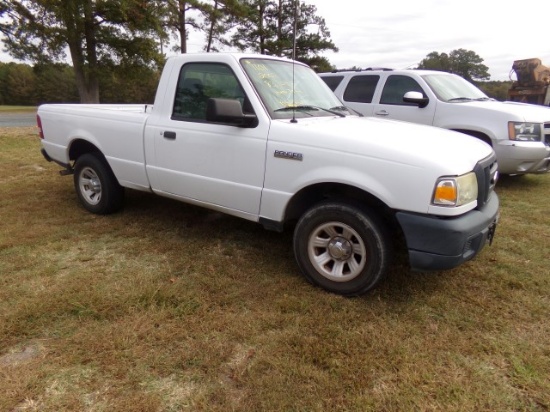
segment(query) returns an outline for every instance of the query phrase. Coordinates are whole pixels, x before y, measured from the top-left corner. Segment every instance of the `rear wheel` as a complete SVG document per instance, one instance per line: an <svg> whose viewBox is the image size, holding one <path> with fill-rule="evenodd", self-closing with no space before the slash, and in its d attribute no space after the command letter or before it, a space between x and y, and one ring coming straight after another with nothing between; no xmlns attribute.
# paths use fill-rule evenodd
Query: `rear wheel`
<svg viewBox="0 0 550 412"><path fill-rule="evenodd" d="M80 156L77 160L75 166L74 181L75 189L81 203L88 211L98 214L107 214L115 212L122 207L124 198L124 190L119 184L105 159L99 155L90 153Z"/></svg>
<svg viewBox="0 0 550 412"><path fill-rule="evenodd" d="M360 295L373 288L384 276L387 270L391 248L386 228L374 214L351 205L330 202L318 205L306 212L299 221L294 231L294 250L297 262L306 278L311 282L331 292L347 296Z"/></svg>

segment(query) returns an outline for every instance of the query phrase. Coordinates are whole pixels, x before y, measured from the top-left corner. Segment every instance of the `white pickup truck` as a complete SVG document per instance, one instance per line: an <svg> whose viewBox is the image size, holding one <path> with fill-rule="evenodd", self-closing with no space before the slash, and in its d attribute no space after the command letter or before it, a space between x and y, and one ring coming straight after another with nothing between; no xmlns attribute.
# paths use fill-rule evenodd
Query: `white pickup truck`
<svg viewBox="0 0 550 412"><path fill-rule="evenodd" d="M344 104L364 115L436 126L465 133L480 139L491 145L496 153L499 166L499 173L513 175L531 173L547 173L550 169L550 108L546 107L514 102L500 102L489 98L478 88L457 75L438 71L374 69L343 71L319 74Z"/></svg>
<svg viewBox="0 0 550 412"><path fill-rule="evenodd" d="M356 116L347 110L315 73L305 65L276 57L240 54L211 53L182 55L168 59L162 74L153 107L142 105L41 105L37 116L43 156L63 166L62 174L74 174L74 185L80 201L89 212L104 214L115 212L123 205L124 188L147 191L261 223L266 228L279 231L292 226L295 257L302 272L309 281L332 292L348 296L361 294L374 287L387 271L394 245L406 245L411 268L415 270L437 270L453 268L471 259L492 239L499 214L499 200L494 190L497 177L496 155L489 145L466 135L431 127Z"/></svg>

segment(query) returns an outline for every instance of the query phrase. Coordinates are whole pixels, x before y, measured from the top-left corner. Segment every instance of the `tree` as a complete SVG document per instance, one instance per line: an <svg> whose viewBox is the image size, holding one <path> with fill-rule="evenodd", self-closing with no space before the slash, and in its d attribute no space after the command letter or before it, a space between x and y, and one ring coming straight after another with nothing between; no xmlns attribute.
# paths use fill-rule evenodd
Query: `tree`
<svg viewBox="0 0 550 412"><path fill-rule="evenodd" d="M204 48L205 52L218 51L216 43L223 45L228 45L229 41L225 38L225 34L231 31L236 25L238 21L242 20L246 12L245 3L238 0L213 0L211 4L206 4L203 11L204 17L204 22L203 29L206 33L206 44Z"/></svg>
<svg viewBox="0 0 550 412"><path fill-rule="evenodd" d="M178 51L182 53L187 53L188 27L198 30L202 29L200 23L192 12L197 11L200 13L204 12L206 5L204 2L197 0L167 0L163 8L164 25L171 33L177 33L177 37L179 38L179 44L174 47L174 51Z"/></svg>
<svg viewBox="0 0 550 412"><path fill-rule="evenodd" d="M485 93L490 97L497 99L495 100L503 101L508 100L508 92L512 85L512 81L491 81L487 82L480 82L476 85Z"/></svg>
<svg viewBox="0 0 550 412"><path fill-rule="evenodd" d="M4 12L8 17L8 22L1 28L6 37L5 44L11 55L21 60L29 60L39 63L65 60L67 48L72 60L76 83L81 101L87 103L99 103L99 84L98 75L100 67L108 63L121 62L146 65L161 62L154 39L158 37L160 29L158 15L160 1L126 0L4 0Z"/></svg>
<svg viewBox="0 0 550 412"><path fill-rule="evenodd" d="M316 6L302 3L297 0L248 0L245 4L248 12L240 20L239 30L231 37L231 44L243 51L250 50L260 53L280 56L293 57L294 45L294 33L296 30L296 59L306 62L325 50L339 51L330 38L330 33L323 18L316 15Z"/></svg>
<svg viewBox="0 0 550 412"><path fill-rule="evenodd" d="M478 80L486 80L490 79L487 66L482 63L483 59L474 52L463 49L452 50L449 54L444 53L432 52L425 57L418 65L418 69L424 69L444 71L454 73L462 77L471 82Z"/></svg>
<svg viewBox="0 0 550 412"><path fill-rule="evenodd" d="M78 102L79 100L74 71L68 64L56 63L44 63L34 65L33 70L36 79L33 97L37 104L48 103L61 103Z"/></svg>
<svg viewBox="0 0 550 412"><path fill-rule="evenodd" d="M4 65L1 71L0 79L2 80L2 86L0 89L0 95L5 104L20 105L31 105L35 104L34 98L35 78L32 68L25 64L11 62Z"/></svg>

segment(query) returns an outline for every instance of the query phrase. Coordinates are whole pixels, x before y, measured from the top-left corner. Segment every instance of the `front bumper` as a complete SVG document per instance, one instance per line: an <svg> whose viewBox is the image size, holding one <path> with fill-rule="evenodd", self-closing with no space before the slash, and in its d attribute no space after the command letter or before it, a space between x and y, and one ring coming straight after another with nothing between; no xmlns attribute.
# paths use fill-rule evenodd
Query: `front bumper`
<svg viewBox="0 0 550 412"><path fill-rule="evenodd" d="M472 259L482 250L486 243L491 243L499 216L499 200L497 194L493 193L487 204L480 210L473 210L459 217L445 218L422 215L399 211L396 215L404 234L408 250L410 265L412 270L422 271L450 269Z"/></svg>
<svg viewBox="0 0 550 412"><path fill-rule="evenodd" d="M504 174L520 174L533 173L538 174L550 171L550 147L541 142L518 142L507 140L500 142L493 147L497 156L499 167L499 173Z"/></svg>

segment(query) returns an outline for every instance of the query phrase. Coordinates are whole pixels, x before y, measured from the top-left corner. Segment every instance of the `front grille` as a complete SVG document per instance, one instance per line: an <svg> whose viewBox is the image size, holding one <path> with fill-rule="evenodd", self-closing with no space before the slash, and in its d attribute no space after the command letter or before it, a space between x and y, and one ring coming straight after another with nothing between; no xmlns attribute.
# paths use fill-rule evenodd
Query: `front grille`
<svg viewBox="0 0 550 412"><path fill-rule="evenodd" d="M550 123L545 123L544 126L544 136L543 140L545 145L550 146Z"/></svg>
<svg viewBox="0 0 550 412"><path fill-rule="evenodd" d="M474 169L477 178L478 186L478 196L477 200L478 204L477 208L482 208L489 200L494 190L498 178L496 154L492 153L491 155L479 162Z"/></svg>

